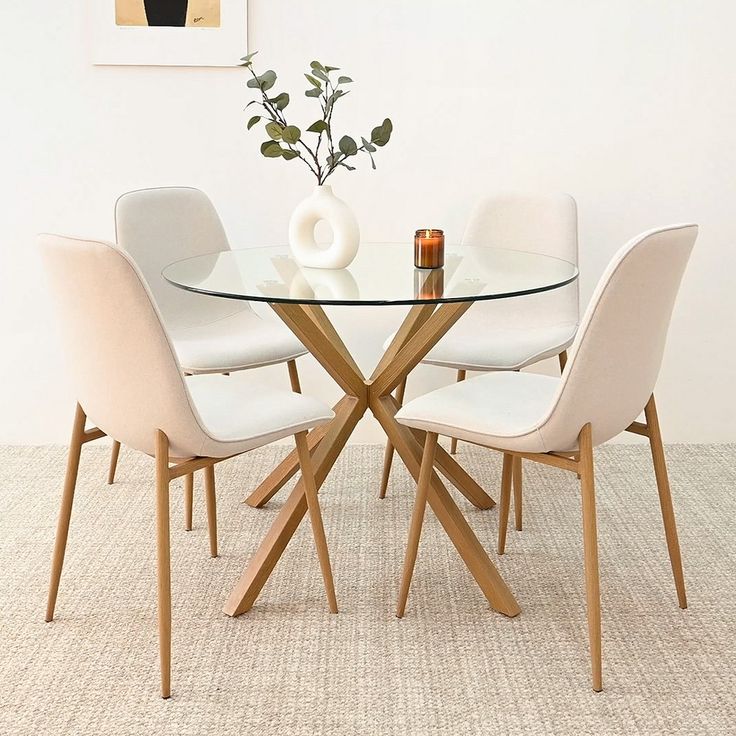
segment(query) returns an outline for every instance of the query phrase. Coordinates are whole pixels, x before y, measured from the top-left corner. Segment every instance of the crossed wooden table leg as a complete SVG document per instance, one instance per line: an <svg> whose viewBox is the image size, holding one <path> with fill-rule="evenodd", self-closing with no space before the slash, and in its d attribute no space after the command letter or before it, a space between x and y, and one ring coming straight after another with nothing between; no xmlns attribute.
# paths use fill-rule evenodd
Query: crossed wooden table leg
<svg viewBox="0 0 736 736"><path fill-rule="evenodd" d="M331 422L311 431L307 437L318 490L322 484L361 417L370 408L414 479L418 478L421 461L423 435L396 422L395 415L400 406L391 393L472 304L470 302L423 304L412 307L399 330L369 379L365 378L321 307L317 305L271 304L273 309L346 393L334 407L335 417ZM494 610L515 617L520 611L518 604L442 482L437 472L433 472L428 498L429 504ZM224 612L235 617L250 609L307 511L303 482L300 478L225 603ZM496 504L444 449L438 447L434 466L477 508L489 509ZM272 472L246 500L252 506L261 508L298 470L298 458L295 450Z"/></svg>

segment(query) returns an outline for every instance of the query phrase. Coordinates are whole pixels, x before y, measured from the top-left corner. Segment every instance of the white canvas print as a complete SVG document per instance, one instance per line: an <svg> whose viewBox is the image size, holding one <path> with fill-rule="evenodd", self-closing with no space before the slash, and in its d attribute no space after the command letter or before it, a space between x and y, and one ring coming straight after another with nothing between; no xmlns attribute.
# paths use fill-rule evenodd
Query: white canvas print
<svg viewBox="0 0 736 736"><path fill-rule="evenodd" d="M247 51L247 0L88 0L90 9L93 64L129 65L220 66L235 66Z"/></svg>

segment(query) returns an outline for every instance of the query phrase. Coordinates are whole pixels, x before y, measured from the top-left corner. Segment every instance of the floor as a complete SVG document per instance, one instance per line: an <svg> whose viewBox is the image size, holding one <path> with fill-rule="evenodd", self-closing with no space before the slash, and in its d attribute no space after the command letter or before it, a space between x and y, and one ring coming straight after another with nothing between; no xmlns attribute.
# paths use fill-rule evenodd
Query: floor
<svg viewBox="0 0 736 736"><path fill-rule="evenodd" d="M262 735L459 734L733 734L736 729L736 562L733 527L736 510L736 446L671 446L667 447L691 608L678 610L666 554L653 475L645 446L610 446L596 454L604 625L604 693L590 691L585 619L579 498L575 477L548 467L525 465L525 531L510 533L506 555L497 562L523 608L513 621L492 612L434 518L429 514L405 619L392 615L414 491L408 475L396 464L387 500L377 500L382 448L353 445L338 463L321 495L335 573L340 614L329 615L308 525L303 524L252 611L235 620L220 613L223 600L283 501L282 494L260 511L239 502L288 448L267 448L217 467L221 557L209 559L201 487L196 487L194 531L184 532L180 481L172 485L173 698L165 702L158 697L152 461L123 450L117 484L106 486L107 449L85 447L67 557L54 623L42 621L65 452L59 447L0 448L0 734L257 734ZM492 454L461 445L459 459L489 491L498 487L500 462ZM476 510L463 501L461 506L486 548L494 550L498 512Z"/></svg>

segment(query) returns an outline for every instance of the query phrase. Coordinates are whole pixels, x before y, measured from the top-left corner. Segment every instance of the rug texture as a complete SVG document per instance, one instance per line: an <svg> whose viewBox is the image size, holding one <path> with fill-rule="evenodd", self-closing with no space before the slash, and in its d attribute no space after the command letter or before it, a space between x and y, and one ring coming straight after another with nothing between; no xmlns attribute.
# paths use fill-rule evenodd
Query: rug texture
<svg viewBox="0 0 736 736"><path fill-rule="evenodd" d="M509 533L506 556L494 553L498 511L479 511L461 499L460 506L520 602L522 614L513 620L493 613L435 518L428 514L405 619L395 619L394 609L415 486L397 461L386 500L377 500L382 447L348 447L328 479L321 495L340 608L338 616L329 614L309 526L303 523L252 610L235 620L221 613L223 601L285 499L284 491L260 511L240 502L289 448L275 446L217 466L220 558L209 558L201 479L196 479L194 531L184 532L181 481L172 484L173 698L158 698L153 461L123 450L116 484L106 486L107 448L85 446L55 622L43 622L50 561L66 454L64 448L4 448L0 460L0 734L262 735L583 734L736 734L736 558L733 529L736 516L736 446L668 446L667 452L684 559L690 609L678 609L664 540L652 467L646 446L611 446L596 451L603 615L604 693L591 692L585 616L579 490L574 476L548 467L525 463L524 531ZM459 460L495 497L501 464L494 454L460 445Z"/></svg>

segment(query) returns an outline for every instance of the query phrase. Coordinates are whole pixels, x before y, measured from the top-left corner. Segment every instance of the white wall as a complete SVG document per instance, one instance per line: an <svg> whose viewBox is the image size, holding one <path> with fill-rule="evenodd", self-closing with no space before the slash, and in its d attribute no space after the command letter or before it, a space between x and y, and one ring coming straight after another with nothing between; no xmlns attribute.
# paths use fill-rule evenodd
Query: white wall
<svg viewBox="0 0 736 736"><path fill-rule="evenodd" d="M734 204L736 200L736 45L733 34L736 13L732 0L503 1L415 0L400 2L250 0L250 49L260 49L259 63L275 68L298 99L305 85L301 73L313 57L344 68L357 82L339 114L347 129L360 134L390 114L396 126L392 142L377 155L378 167L335 176L336 191L356 209L365 239L405 239L419 223L437 224L456 240L473 201L487 191L504 187L566 190L579 202L584 301L612 253L631 236L650 226L695 219L702 229L676 311L658 391L666 440L711 443L736 440L734 381L736 374ZM0 330L0 443L66 442L73 402L34 246L34 234L42 229L112 239L112 202L124 190L150 185L187 184L206 189L219 208L234 246L285 242L288 214L313 185L297 165L260 158L257 135L245 133L245 74L241 69L93 67L89 62L82 0L4 3L0 39L3 66L0 182L3 206ZM335 309L336 321L366 368L375 361L385 335L397 324L401 309ZM330 399L338 392L316 364L304 362L303 386ZM409 386L412 395L450 379L448 372L421 367ZM381 437L371 419L355 437L360 441ZM259 377L286 385L285 369L269 369Z"/></svg>

